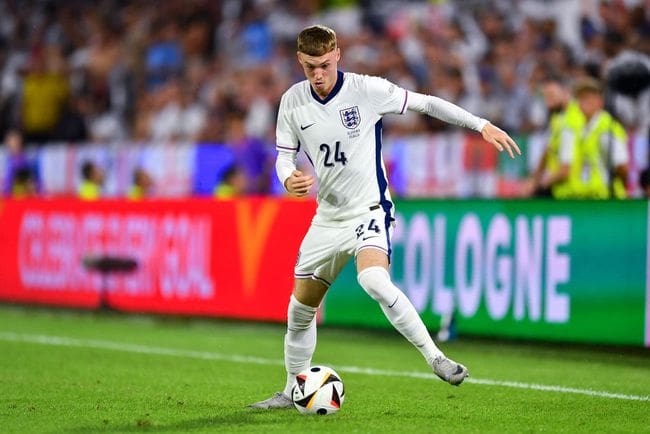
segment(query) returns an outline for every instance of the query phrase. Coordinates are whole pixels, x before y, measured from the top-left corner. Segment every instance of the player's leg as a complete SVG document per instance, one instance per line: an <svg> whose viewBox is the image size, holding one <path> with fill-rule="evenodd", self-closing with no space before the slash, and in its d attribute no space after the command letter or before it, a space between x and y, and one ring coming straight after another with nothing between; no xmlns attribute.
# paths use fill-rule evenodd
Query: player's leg
<svg viewBox="0 0 650 434"><path fill-rule="evenodd" d="M283 391L266 400L251 405L250 407L267 409L293 407L290 397L291 388L295 380L295 376L301 371L309 367L316 345L316 312L330 284L336 277L349 258L351 254L340 254L337 242L339 229L327 228L313 225L303 240L294 273L295 281L293 294L290 298L287 314L287 331L284 341L285 366L287 373L286 383Z"/></svg>
<svg viewBox="0 0 650 434"><path fill-rule="evenodd" d="M290 396L291 388L295 380L296 375L310 366L312 357L316 347L317 332L316 325L316 312L328 288L324 282L316 279L296 279L294 291L290 299L287 317L287 330L284 341L284 356L287 379L283 392L285 396Z"/></svg>
<svg viewBox="0 0 650 434"><path fill-rule="evenodd" d="M372 218L367 225L357 232L358 245L356 259L358 280L363 289L375 300L380 304L382 310L393 326L415 346L423 355L428 363L439 377L453 385L459 385L468 374L467 370L464 366L450 360L438 349L410 300L392 283L388 269L389 264L388 255L389 250L388 239L389 235L381 232L389 230L387 225L382 228L372 224ZM374 234L364 236L369 227L373 229Z"/></svg>
<svg viewBox="0 0 650 434"><path fill-rule="evenodd" d="M328 288L322 281L310 278L296 278L294 291L290 298L287 315L287 330L284 341L284 355L287 378L283 391L275 393L271 398L252 404L248 407L264 409L292 408L291 389L297 374L310 366L312 356L316 346L316 312Z"/></svg>

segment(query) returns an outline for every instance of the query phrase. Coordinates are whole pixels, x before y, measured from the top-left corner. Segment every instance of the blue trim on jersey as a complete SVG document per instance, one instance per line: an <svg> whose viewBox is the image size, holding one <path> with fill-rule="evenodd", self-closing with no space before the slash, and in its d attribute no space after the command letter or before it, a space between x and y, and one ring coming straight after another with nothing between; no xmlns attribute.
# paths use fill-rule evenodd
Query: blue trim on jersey
<svg viewBox="0 0 650 434"><path fill-rule="evenodd" d="M386 175L383 170L382 165L382 157L381 153L382 141L382 120L380 119L375 125L375 136L376 152L375 157L377 181L379 189L380 200L379 202L385 213L385 218L384 223L386 232L389 261L392 250L391 247L389 232L389 228L392 221L391 214L391 210L393 206L392 202L386 198L386 193L388 185Z"/></svg>
<svg viewBox="0 0 650 434"><path fill-rule="evenodd" d="M309 154L305 151L305 154L308 160L312 166L313 167L315 167L313 162Z"/></svg>
<svg viewBox="0 0 650 434"><path fill-rule="evenodd" d="M276 143L276 150L277 148L286 150L299 151L299 146L298 148L284 147L286 146L277 145Z"/></svg>
<svg viewBox="0 0 650 434"><path fill-rule="evenodd" d="M338 94L342 87L344 79L344 73L341 71L337 71L337 80L335 85L332 90L325 99L321 99L316 93L310 83L309 87L311 92L312 97L319 103L324 105L332 99Z"/></svg>
<svg viewBox="0 0 650 434"><path fill-rule="evenodd" d="M313 274L312 279L317 280L322 282L328 286L328 288L332 284L325 279L321 277L317 276L315 275L317 274Z"/></svg>
<svg viewBox="0 0 650 434"><path fill-rule="evenodd" d="M390 226L393 220L389 213L386 213L385 216L384 223L387 241L388 252L387 253L388 259L390 264L392 249L391 244L391 240L389 232Z"/></svg>
<svg viewBox="0 0 650 434"><path fill-rule="evenodd" d="M313 161L308 153L306 147L303 151L305 154L307 158L312 166L313 168L314 166ZM301 143L299 140L298 142L298 149L299 151L301 147Z"/></svg>

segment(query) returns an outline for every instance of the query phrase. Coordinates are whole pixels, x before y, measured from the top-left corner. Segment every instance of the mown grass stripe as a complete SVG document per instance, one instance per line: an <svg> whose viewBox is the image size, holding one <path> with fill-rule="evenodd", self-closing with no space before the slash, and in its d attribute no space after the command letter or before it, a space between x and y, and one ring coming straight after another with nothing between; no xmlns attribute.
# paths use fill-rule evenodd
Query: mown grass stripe
<svg viewBox="0 0 650 434"><path fill-rule="evenodd" d="M58 346L99 349L143 354L190 358L252 364L284 366L283 360L241 355L176 349L91 339L81 339L59 336L26 334L11 332L0 332L0 340ZM639 401L650 401L650 396L644 396L559 386L476 378L467 378L466 382L471 384L522 389L556 393L573 394L612 399ZM355 374L439 380L434 374L421 372L384 370L354 366L342 366L332 366L338 371Z"/></svg>

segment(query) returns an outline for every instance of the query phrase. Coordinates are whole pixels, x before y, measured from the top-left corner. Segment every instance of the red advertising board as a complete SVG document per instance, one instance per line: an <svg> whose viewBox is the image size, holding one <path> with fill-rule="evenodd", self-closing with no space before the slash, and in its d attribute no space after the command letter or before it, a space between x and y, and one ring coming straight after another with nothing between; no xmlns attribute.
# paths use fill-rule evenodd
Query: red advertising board
<svg viewBox="0 0 650 434"><path fill-rule="evenodd" d="M267 198L219 201L203 199L169 201L134 201L109 200L86 202L75 200L33 200L0 202L0 300L93 308L105 304L117 310L198 315L281 321L286 318L286 307L293 283L293 267L300 242L316 209L313 201ZM138 267L132 272L102 274L84 266L84 259L104 256L135 261Z"/></svg>

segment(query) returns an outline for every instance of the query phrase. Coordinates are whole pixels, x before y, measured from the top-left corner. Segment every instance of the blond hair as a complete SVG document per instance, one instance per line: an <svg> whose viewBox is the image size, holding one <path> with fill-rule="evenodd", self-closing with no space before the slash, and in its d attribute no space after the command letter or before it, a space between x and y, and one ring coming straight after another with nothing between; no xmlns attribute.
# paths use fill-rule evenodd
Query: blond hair
<svg viewBox="0 0 650 434"><path fill-rule="evenodd" d="M602 88L601 83L597 80L593 78L588 77L578 79L574 85L574 96L579 97L586 94L593 94L602 95Z"/></svg>
<svg viewBox="0 0 650 434"><path fill-rule="evenodd" d="M337 47L336 34L334 30L328 27L321 25L316 25L306 28L301 31L297 39L297 51L310 56L321 56L332 51Z"/></svg>

